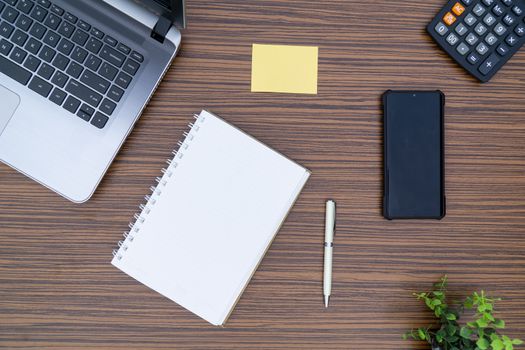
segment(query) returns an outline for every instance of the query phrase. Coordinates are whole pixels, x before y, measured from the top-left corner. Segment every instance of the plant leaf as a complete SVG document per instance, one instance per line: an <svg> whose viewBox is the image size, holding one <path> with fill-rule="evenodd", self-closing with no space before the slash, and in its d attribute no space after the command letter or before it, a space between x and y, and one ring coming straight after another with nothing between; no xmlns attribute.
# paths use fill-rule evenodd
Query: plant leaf
<svg viewBox="0 0 525 350"><path fill-rule="evenodd" d="M512 342L512 344L516 345L520 345L524 344L524 341L520 339L513 339Z"/></svg>
<svg viewBox="0 0 525 350"><path fill-rule="evenodd" d="M502 341L499 339L494 339L491 344L492 349L495 350L502 350L504 349L504 345Z"/></svg>
<svg viewBox="0 0 525 350"><path fill-rule="evenodd" d="M449 320L455 320L457 319L455 314L451 313L447 313L449 314L446 314L446 319Z"/></svg>
<svg viewBox="0 0 525 350"><path fill-rule="evenodd" d="M488 340L484 338L480 338L476 343L477 347L481 349L481 350L485 350L488 349L489 345L489 344Z"/></svg>
<svg viewBox="0 0 525 350"><path fill-rule="evenodd" d="M426 340L426 334L423 329L420 328L416 331L418 331L418 334L421 340Z"/></svg>
<svg viewBox="0 0 525 350"><path fill-rule="evenodd" d="M471 330L464 326L465 327L461 327L460 332L460 336L466 339L470 339L472 332Z"/></svg>
<svg viewBox="0 0 525 350"><path fill-rule="evenodd" d="M500 319L496 319L494 322L494 327L497 328L505 328L505 324L504 320Z"/></svg>

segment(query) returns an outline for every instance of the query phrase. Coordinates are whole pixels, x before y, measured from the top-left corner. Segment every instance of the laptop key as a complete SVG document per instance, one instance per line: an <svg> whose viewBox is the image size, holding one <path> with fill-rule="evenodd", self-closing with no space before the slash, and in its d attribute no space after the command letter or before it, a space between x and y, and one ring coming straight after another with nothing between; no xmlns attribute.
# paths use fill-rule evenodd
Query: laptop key
<svg viewBox="0 0 525 350"><path fill-rule="evenodd" d="M8 76L23 85L26 85L29 81L32 75L31 72L23 68L0 55L0 72Z"/></svg>
<svg viewBox="0 0 525 350"><path fill-rule="evenodd" d="M0 54L2 54L6 56L9 55L10 52L13 47L13 44L4 39L0 40Z"/></svg>
<svg viewBox="0 0 525 350"><path fill-rule="evenodd" d="M121 43L120 42L117 46L117 50L118 50L122 52L127 55L131 52L131 49L125 45Z"/></svg>
<svg viewBox="0 0 525 350"><path fill-rule="evenodd" d="M130 59L127 59L123 67L123 70L131 75L135 75L138 70L140 66L139 63L136 62Z"/></svg>
<svg viewBox="0 0 525 350"><path fill-rule="evenodd" d="M77 63L72 61L66 71L66 73L75 78L78 78L82 72L83 71L83 67Z"/></svg>
<svg viewBox="0 0 525 350"><path fill-rule="evenodd" d="M52 13L49 13L49 14L44 22L45 25L50 28L54 30L56 30L61 22L61 20L59 17Z"/></svg>
<svg viewBox="0 0 525 350"><path fill-rule="evenodd" d="M84 46L89 36L87 33L79 29L77 29L71 38L73 42L81 46Z"/></svg>
<svg viewBox="0 0 525 350"><path fill-rule="evenodd" d="M92 107L84 103L80 108L80 110L81 110L90 116L90 117L94 115L95 111L96 110Z"/></svg>
<svg viewBox="0 0 525 350"><path fill-rule="evenodd" d="M48 13L49 12L40 6L38 5L31 11L30 16L30 17L40 22L42 22Z"/></svg>
<svg viewBox="0 0 525 350"><path fill-rule="evenodd" d="M81 20L79 20L77 24L78 27L87 32L91 29L91 25Z"/></svg>
<svg viewBox="0 0 525 350"><path fill-rule="evenodd" d="M110 82L102 78L95 73L94 73L89 70L85 70L80 79L80 81L84 83L88 86L92 88L96 91L102 94L106 93L110 85Z"/></svg>
<svg viewBox="0 0 525 350"><path fill-rule="evenodd" d="M107 34L104 38L104 42L109 45L113 47L115 47L117 44L117 40L112 37L108 35Z"/></svg>
<svg viewBox="0 0 525 350"><path fill-rule="evenodd" d="M17 29L14 33L11 39L12 42L21 47L23 47L26 42L28 38L28 35L20 30L21 29Z"/></svg>
<svg viewBox="0 0 525 350"><path fill-rule="evenodd" d="M81 103L80 101L72 96L68 96L66 100L63 105L63 108L74 114L75 114L78 108Z"/></svg>
<svg viewBox="0 0 525 350"><path fill-rule="evenodd" d="M53 48L56 47L60 39L60 36L56 33L50 30L48 30L43 39L43 42Z"/></svg>
<svg viewBox="0 0 525 350"><path fill-rule="evenodd" d="M38 39L42 39L42 38L47 30L44 26L38 23L34 23L29 32L30 34Z"/></svg>
<svg viewBox="0 0 525 350"><path fill-rule="evenodd" d="M120 102L121 99L124 93L124 90L114 85L113 84L107 94L107 96L111 99L116 102Z"/></svg>
<svg viewBox="0 0 525 350"><path fill-rule="evenodd" d="M118 72L118 70L117 69L106 62L104 62L100 68L98 72L101 76L111 81L113 80Z"/></svg>
<svg viewBox="0 0 525 350"><path fill-rule="evenodd" d="M102 95L99 94L93 90L81 83L75 80L70 80L66 87L66 91L76 97L90 105L96 108L100 103L102 99Z"/></svg>
<svg viewBox="0 0 525 350"><path fill-rule="evenodd" d="M110 47L106 45L105 44L100 53L100 57L119 68L123 65L125 58L125 56L121 53Z"/></svg>
<svg viewBox="0 0 525 350"><path fill-rule="evenodd" d="M65 70L70 61L67 57L59 53L55 58L52 63L54 67L61 70Z"/></svg>
<svg viewBox="0 0 525 350"><path fill-rule="evenodd" d="M20 64L22 63L27 55L27 53L23 50L17 47L15 47L10 56L11 59L16 62Z"/></svg>
<svg viewBox="0 0 525 350"><path fill-rule="evenodd" d="M28 17L24 15L21 15L16 22L15 26L25 31L28 31L30 27L33 22L33 20Z"/></svg>
<svg viewBox="0 0 525 350"><path fill-rule="evenodd" d="M51 81L54 84L61 88L63 88L68 80L69 78L67 75L57 70Z"/></svg>
<svg viewBox="0 0 525 350"><path fill-rule="evenodd" d="M62 16L64 14L64 10L60 7L54 4L52 4L50 10L59 16Z"/></svg>
<svg viewBox="0 0 525 350"><path fill-rule="evenodd" d="M93 27L90 32L90 34L94 36L99 39L102 39L104 37L104 33L101 31L94 27Z"/></svg>
<svg viewBox="0 0 525 350"><path fill-rule="evenodd" d="M52 87L52 85L37 76L34 76L28 86L29 88L42 96L47 98L47 97L51 91Z"/></svg>
<svg viewBox="0 0 525 350"><path fill-rule="evenodd" d="M81 109L79 109L77 113L77 116L86 121L89 121L91 118L91 116L87 113Z"/></svg>
<svg viewBox="0 0 525 350"><path fill-rule="evenodd" d="M6 22L1 22L0 25L0 35L6 38L7 40L10 37L14 30L14 27Z"/></svg>
<svg viewBox="0 0 525 350"><path fill-rule="evenodd" d="M92 70L92 71L96 72L102 62L102 61L100 58L96 57L92 54L90 54L87 59L85 63L86 67Z"/></svg>
<svg viewBox="0 0 525 350"><path fill-rule="evenodd" d="M69 55L71 52L74 46L74 44L68 40L64 38L62 38L57 47L57 50L63 54L65 55Z"/></svg>
<svg viewBox="0 0 525 350"><path fill-rule="evenodd" d="M46 8L49 8L51 4L49 0L36 0L37 3Z"/></svg>
<svg viewBox="0 0 525 350"><path fill-rule="evenodd" d="M55 69L51 66L45 63L44 62L38 71L37 74L43 78L47 80L49 80L55 71Z"/></svg>
<svg viewBox="0 0 525 350"><path fill-rule="evenodd" d="M108 99L104 99L99 107L100 111L110 116L112 114L116 107L116 104Z"/></svg>
<svg viewBox="0 0 525 350"><path fill-rule="evenodd" d="M139 53L135 51L134 50L131 54L131 58L132 58L137 61L141 63L144 61L144 56Z"/></svg>
<svg viewBox="0 0 525 350"><path fill-rule="evenodd" d="M15 7L19 10L24 13L29 14L29 13L35 4L30 0L20 0L17 6Z"/></svg>
<svg viewBox="0 0 525 350"><path fill-rule="evenodd" d="M70 57L79 63L83 63L85 60L88 54L89 53L85 50L77 46L73 51Z"/></svg>
<svg viewBox="0 0 525 350"><path fill-rule="evenodd" d="M92 37L88 40L88 41L85 47L86 47L86 49L95 54L99 54L98 53L103 45L102 42Z"/></svg>
<svg viewBox="0 0 525 350"><path fill-rule="evenodd" d="M25 46L25 49L31 53L35 55L37 54L40 49L42 45L40 42L33 38L30 38Z"/></svg>
<svg viewBox="0 0 525 350"><path fill-rule="evenodd" d="M58 30L58 33L68 38L72 36L74 29L75 31L75 26L69 22L63 21Z"/></svg>
<svg viewBox="0 0 525 350"><path fill-rule="evenodd" d="M73 24L75 24L77 22L78 18L70 13L68 11L64 16L65 19L69 22Z"/></svg>
<svg viewBox="0 0 525 350"><path fill-rule="evenodd" d="M7 7L3 12L1 16L1 18L2 18L11 23L14 23L18 16L19 16L20 12L13 8L9 7Z"/></svg>
<svg viewBox="0 0 525 350"><path fill-rule="evenodd" d="M91 121L91 124L100 129L104 128L104 127L107 123L109 119L108 117L99 112L97 112Z"/></svg>
<svg viewBox="0 0 525 350"><path fill-rule="evenodd" d="M58 88L54 88L53 91L49 97L49 100L60 106L61 106L67 95L66 93Z"/></svg>
<svg viewBox="0 0 525 350"><path fill-rule="evenodd" d="M56 52L51 48L47 46L44 46L40 52L38 56L38 57L47 62L51 62L54 57Z"/></svg>
<svg viewBox="0 0 525 350"><path fill-rule="evenodd" d="M30 55L26 60L24 63L24 67L28 69L33 72L35 72L42 61L32 55Z"/></svg>
<svg viewBox="0 0 525 350"><path fill-rule="evenodd" d="M132 79L132 77L123 72L120 72L115 81L116 84L122 88L125 89L128 87Z"/></svg>
<svg viewBox="0 0 525 350"><path fill-rule="evenodd" d="M0 3L0 14L5 6L5 4L1 2Z"/></svg>

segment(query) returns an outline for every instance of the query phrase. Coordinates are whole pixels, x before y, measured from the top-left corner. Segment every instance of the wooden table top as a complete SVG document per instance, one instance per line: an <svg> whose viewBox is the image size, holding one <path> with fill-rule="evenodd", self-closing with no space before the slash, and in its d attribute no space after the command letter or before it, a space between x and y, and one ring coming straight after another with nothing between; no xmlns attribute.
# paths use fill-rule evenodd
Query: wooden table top
<svg viewBox="0 0 525 350"><path fill-rule="evenodd" d="M525 51L519 52L488 85L478 83L450 60L426 34L425 27L445 1L251 0L187 1L189 26L183 35L183 49L92 199L83 205L70 203L4 165L0 165L0 348L75 349L192 349L428 349L425 345L402 341L401 334L409 328L430 323L429 315L410 293L427 288L443 274L449 274L452 292L459 296L481 289L503 298L496 310L507 322L509 335L522 337L525 332L525 107ZM215 328L110 266L111 252L142 199L194 113L204 108L211 110L314 172L298 201L224 328ZM443 221L387 221L382 218L382 113L379 96L387 89L441 89L446 95L446 188L448 212ZM291 44L319 46L319 95L250 93L251 43ZM322 286L324 200L332 197L338 202L338 229L334 259L333 292L329 310L323 307Z"/></svg>

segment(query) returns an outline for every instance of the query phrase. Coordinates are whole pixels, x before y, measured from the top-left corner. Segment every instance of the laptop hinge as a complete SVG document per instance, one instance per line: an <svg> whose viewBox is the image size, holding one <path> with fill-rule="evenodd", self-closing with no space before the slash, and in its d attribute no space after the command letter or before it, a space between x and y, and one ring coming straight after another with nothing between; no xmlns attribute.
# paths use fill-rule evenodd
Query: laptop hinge
<svg viewBox="0 0 525 350"><path fill-rule="evenodd" d="M161 16L160 16L151 33L151 37L153 38L161 43L163 43L165 39L168 32L173 24L172 19L165 14Z"/></svg>

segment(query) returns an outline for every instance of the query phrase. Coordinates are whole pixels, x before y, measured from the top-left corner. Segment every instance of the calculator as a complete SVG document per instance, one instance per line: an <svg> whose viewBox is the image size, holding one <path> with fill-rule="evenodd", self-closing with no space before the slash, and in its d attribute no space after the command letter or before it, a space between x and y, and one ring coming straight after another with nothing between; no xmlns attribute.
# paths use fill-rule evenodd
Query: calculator
<svg viewBox="0 0 525 350"><path fill-rule="evenodd" d="M437 43L456 61L471 74L483 83L489 81L494 75L521 47L525 40L525 0L451 0L438 14L428 26L427 30Z"/></svg>

